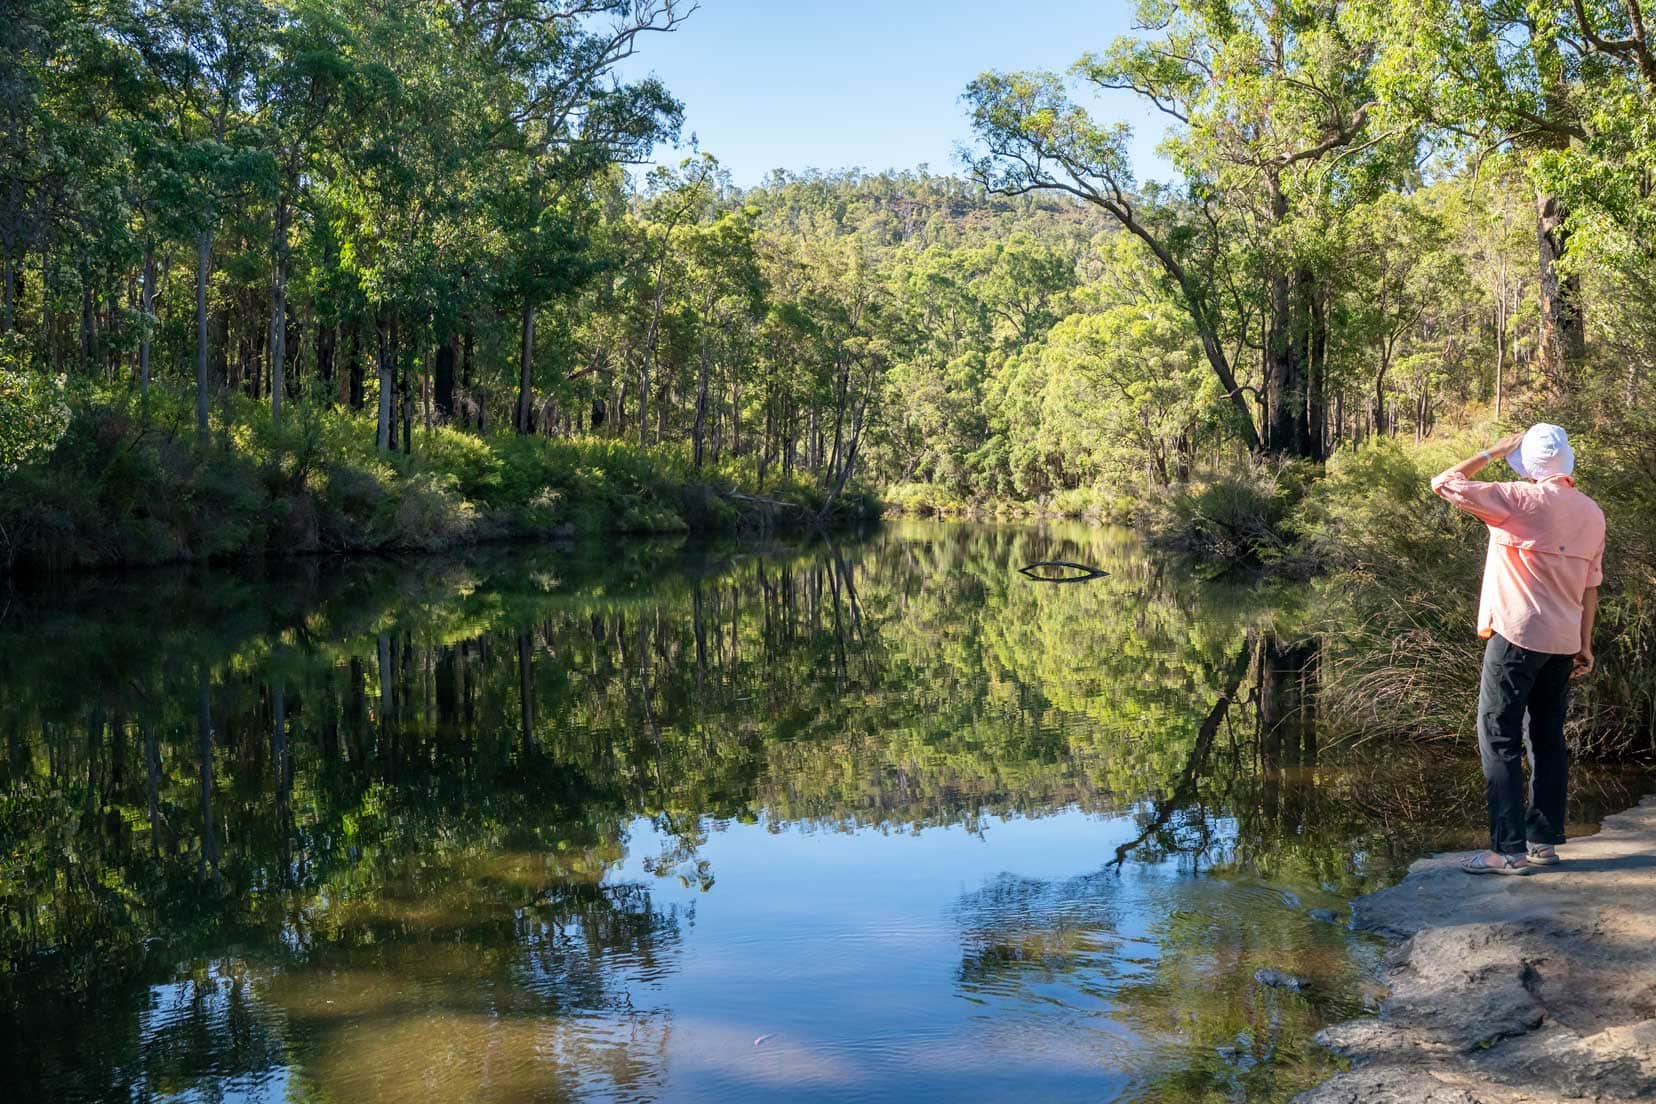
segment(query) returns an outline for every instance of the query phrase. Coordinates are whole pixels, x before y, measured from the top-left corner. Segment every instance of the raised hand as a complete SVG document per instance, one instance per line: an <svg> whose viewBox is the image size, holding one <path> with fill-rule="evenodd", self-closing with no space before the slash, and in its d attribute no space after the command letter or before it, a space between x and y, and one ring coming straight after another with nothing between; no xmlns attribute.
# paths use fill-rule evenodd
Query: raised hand
<svg viewBox="0 0 1656 1104"><path fill-rule="evenodd" d="M1520 430L1501 439L1487 449L1492 457L1499 459L1509 455L1520 447L1527 431Z"/></svg>

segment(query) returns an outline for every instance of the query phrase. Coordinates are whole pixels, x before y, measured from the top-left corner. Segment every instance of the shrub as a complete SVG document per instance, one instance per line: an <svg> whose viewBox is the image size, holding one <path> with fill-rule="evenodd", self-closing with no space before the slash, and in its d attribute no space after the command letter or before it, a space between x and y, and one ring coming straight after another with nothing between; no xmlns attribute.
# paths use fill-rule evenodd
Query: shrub
<svg viewBox="0 0 1656 1104"><path fill-rule="evenodd" d="M1170 488L1159 497L1146 498L1143 521L1155 543L1182 552L1227 563L1258 562L1280 558L1288 546L1287 518L1309 479L1303 467L1291 461L1250 461L1243 467L1208 479Z"/></svg>
<svg viewBox="0 0 1656 1104"><path fill-rule="evenodd" d="M458 492L467 499L482 499L492 491L500 475L502 460L492 442L470 433L448 427L437 427L429 434L421 434L415 462L422 471L451 477Z"/></svg>
<svg viewBox="0 0 1656 1104"><path fill-rule="evenodd" d="M887 511L891 514L922 517L950 517L966 513L967 505L965 501L946 488L933 483L902 483L886 487L882 496Z"/></svg>
<svg viewBox="0 0 1656 1104"><path fill-rule="evenodd" d="M24 367L20 335L13 333L0 336L0 472L15 470L18 466L49 454L67 428L70 418L65 377L44 375Z"/></svg>
<svg viewBox="0 0 1656 1104"><path fill-rule="evenodd" d="M1430 477L1474 449L1461 450L1444 442L1410 448L1387 438L1359 450L1339 452L1328 461L1326 477L1310 487L1293 512L1292 528L1300 540L1300 549L1317 567L1328 570L1386 571L1400 565L1439 567L1454 564L1468 554L1470 537L1482 534L1482 527L1449 511L1430 489Z"/></svg>
<svg viewBox="0 0 1656 1104"><path fill-rule="evenodd" d="M1123 485L1101 483L1058 490L1052 495L1046 505L1047 511L1064 517L1115 523L1126 523L1136 517L1142 498Z"/></svg>

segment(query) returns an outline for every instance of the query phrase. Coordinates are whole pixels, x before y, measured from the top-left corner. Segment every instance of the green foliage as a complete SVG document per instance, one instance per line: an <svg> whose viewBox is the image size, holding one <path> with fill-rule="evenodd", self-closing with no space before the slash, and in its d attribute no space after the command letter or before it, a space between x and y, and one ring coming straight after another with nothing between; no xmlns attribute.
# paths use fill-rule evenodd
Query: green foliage
<svg viewBox="0 0 1656 1104"><path fill-rule="evenodd" d="M1158 543L1221 564L1245 562L1257 563L1281 558L1290 540L1285 525L1307 482L1307 471L1291 462L1253 462L1208 478L1170 489L1163 498L1151 500L1147 508L1153 513L1149 523Z"/></svg>
<svg viewBox="0 0 1656 1104"><path fill-rule="evenodd" d="M0 345L0 479L23 464L49 453L67 428L70 420L64 377L49 378L21 366L18 360L7 352L8 341Z"/></svg>
<svg viewBox="0 0 1656 1104"><path fill-rule="evenodd" d="M1324 569L1368 573L1404 570L1440 571L1464 560L1476 527L1441 509L1441 501L1429 490L1431 477L1476 450L1468 437L1414 449L1392 439L1332 459L1325 478L1314 483L1296 509L1293 523L1305 551ZM1467 582L1464 570L1458 570L1455 582Z"/></svg>
<svg viewBox="0 0 1656 1104"><path fill-rule="evenodd" d="M931 483L906 483L889 486L883 491L882 496L888 509L895 514L918 517L956 517L967 513L968 504L945 488Z"/></svg>
<svg viewBox="0 0 1656 1104"><path fill-rule="evenodd" d="M221 561L327 552L429 549L504 537L731 528L741 521L724 496L742 487L739 477L697 473L678 445L645 449L612 439L551 439L510 434L482 438L452 429L435 428L412 453L380 455L373 445L373 423L336 410L296 407L279 427L265 407L244 400L232 406L233 421L217 426L226 443L201 447L187 431L191 412L185 404L107 397L77 405L67 430L52 449L4 476L7 493L0 500L0 553L12 567L53 569L178 561ZM801 507L775 524L805 525L829 504L813 482L776 487L776 495ZM846 521L878 515L878 503L855 483L836 502L831 520Z"/></svg>

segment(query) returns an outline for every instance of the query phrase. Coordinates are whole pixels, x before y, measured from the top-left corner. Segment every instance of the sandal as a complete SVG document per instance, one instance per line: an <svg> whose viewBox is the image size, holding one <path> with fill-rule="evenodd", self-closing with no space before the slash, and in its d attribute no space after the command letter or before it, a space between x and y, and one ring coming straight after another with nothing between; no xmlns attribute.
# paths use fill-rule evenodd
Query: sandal
<svg viewBox="0 0 1656 1104"><path fill-rule="evenodd" d="M1526 858L1529 865L1536 866L1549 866L1558 864L1561 860L1553 844L1528 843Z"/></svg>
<svg viewBox="0 0 1656 1104"><path fill-rule="evenodd" d="M1469 857L1460 864L1460 869L1466 873L1476 875L1492 874L1509 875L1526 875L1532 872L1532 868L1525 854L1501 855L1499 863L1493 863L1488 860L1492 852L1481 851Z"/></svg>

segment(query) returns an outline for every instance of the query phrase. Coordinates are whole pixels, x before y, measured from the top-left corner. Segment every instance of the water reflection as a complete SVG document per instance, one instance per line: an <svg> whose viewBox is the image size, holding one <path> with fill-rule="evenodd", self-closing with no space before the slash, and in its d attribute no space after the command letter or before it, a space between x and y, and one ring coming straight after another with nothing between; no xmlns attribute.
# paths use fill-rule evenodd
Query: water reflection
<svg viewBox="0 0 1656 1104"><path fill-rule="evenodd" d="M966 1095L1185 1100L1286 1095L1319 1072L1309 1035L1360 1005L1372 951L1306 910L1336 907L1416 851L1477 823L1477 770L1320 748L1314 646L1278 640L1276 608L1251 590L1196 581L1109 530L899 526L863 541L793 547L622 543L603 549L497 549L459 560L313 562L273 579L204 573L82 580L69 596L9 595L0 624L0 1003L0 1085L7 1099L433 1100L940 1099ZM1068 588L1033 585L1013 570L1032 559L1075 559L1109 568L1109 578ZM1260 986L1259 968L1290 968L1310 981L1304 993Z"/></svg>

